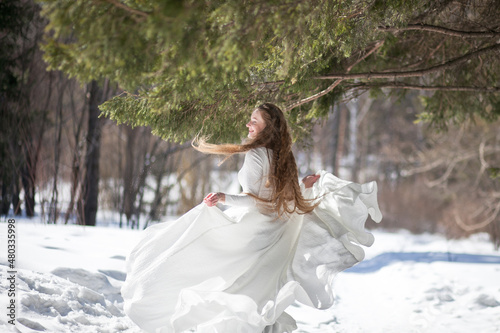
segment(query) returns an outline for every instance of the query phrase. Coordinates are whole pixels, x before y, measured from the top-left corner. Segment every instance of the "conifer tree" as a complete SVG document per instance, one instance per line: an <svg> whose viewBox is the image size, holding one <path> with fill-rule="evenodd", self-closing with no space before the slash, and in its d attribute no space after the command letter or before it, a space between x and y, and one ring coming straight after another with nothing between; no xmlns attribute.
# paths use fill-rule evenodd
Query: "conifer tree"
<svg viewBox="0 0 500 333"><path fill-rule="evenodd" d="M49 21L44 49L49 67L60 69L84 82L106 77L119 84L125 92L99 106L105 115L120 123L151 126L155 134L177 141L188 140L201 130L218 141L240 139L249 110L264 101L275 102L284 108L296 135L306 132L310 123L328 114L329 106L367 91L377 94L403 94L409 90L421 90L423 110L419 118L443 128L451 122L459 123L478 117L490 120L497 119L500 113L499 80L500 28L500 8L496 0L461 1L457 0L352 0L342 1L320 0L303 1L281 0L259 1L87 0L47 0L40 2Z"/></svg>

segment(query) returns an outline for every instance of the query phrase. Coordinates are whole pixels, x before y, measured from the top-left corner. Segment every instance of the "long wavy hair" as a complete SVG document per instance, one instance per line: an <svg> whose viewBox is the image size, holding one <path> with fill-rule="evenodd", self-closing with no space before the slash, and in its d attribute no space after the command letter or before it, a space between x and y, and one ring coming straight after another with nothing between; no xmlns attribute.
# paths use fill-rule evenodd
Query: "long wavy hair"
<svg viewBox="0 0 500 333"><path fill-rule="evenodd" d="M243 153L255 148L262 147L269 148L272 155L270 161L270 173L267 185L271 187L272 191L272 195L269 199L261 198L252 194L248 194L260 201L271 205L272 209L280 216L284 214L291 214L295 212L302 214L311 212L316 206L311 200L305 199L302 195L298 180L298 172L294 156L292 150L292 140L286 120L282 111L275 105L271 103L265 103L256 108L261 112L266 125L254 138L247 139L241 144L222 144L218 145L207 143L204 139L196 138L192 144L194 148L203 153L226 155L226 159L232 155L238 153Z"/></svg>

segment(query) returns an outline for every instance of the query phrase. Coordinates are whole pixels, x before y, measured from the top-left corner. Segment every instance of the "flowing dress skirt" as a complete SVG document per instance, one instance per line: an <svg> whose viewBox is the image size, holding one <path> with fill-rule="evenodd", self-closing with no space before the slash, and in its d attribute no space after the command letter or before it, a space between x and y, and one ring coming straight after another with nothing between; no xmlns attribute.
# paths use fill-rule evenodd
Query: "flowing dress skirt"
<svg viewBox="0 0 500 333"><path fill-rule="evenodd" d="M358 245L371 246L374 237L363 228L368 215L377 223L382 217L378 207L376 194L377 190L376 183L357 184L341 180L323 171L320 178L311 189L304 189L304 196L311 198L319 198L320 204L313 212L305 215L294 214L286 219L277 219L273 216L260 213L257 208L233 207L223 212L218 208L200 204L175 221L151 226L144 231L141 239L127 259L127 277L122 289L126 314L146 332L254 333L269 332L292 332L296 327L295 322L284 310L296 301L321 309L330 307L333 303L332 280L337 273L352 266L363 259L365 251Z"/></svg>

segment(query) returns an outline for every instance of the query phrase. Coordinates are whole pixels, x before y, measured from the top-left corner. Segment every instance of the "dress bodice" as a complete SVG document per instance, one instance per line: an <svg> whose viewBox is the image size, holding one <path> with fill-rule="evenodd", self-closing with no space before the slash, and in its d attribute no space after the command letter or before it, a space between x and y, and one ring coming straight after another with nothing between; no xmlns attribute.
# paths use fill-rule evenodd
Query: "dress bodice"
<svg viewBox="0 0 500 333"><path fill-rule="evenodd" d="M270 165L271 151L264 147L252 149L246 153L243 165L238 174L238 180L244 192L236 195L226 194L225 203L231 206L243 206L250 207L256 205L255 199L247 194L249 193L264 199L269 199L271 195L272 191L270 187L266 185L270 171Z"/></svg>

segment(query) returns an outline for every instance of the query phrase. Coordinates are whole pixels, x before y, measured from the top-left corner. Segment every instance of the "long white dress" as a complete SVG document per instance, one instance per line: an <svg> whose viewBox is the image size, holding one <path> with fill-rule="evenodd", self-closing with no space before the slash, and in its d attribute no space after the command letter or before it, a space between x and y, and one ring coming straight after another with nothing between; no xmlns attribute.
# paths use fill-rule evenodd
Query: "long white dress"
<svg viewBox="0 0 500 333"><path fill-rule="evenodd" d="M364 250L358 245L371 246L374 237L363 228L369 214L378 223L382 218L377 202L377 183L357 184L341 180L322 170L321 176L311 189L302 188L306 198L320 198L320 204L313 212L305 215L294 214L285 219L268 213L249 195L226 195L226 204L233 206L223 212L218 208L200 204L175 221L151 226L144 231L141 239L127 259L127 277L122 289L125 313L146 332L252 333L271 332L292 332L296 327L294 319L283 311L295 301L322 309L328 308L333 304L332 279L339 272L363 260ZM244 192L267 198L271 191L265 186L270 167L267 149L257 148L246 153L244 165L237 176Z"/></svg>

